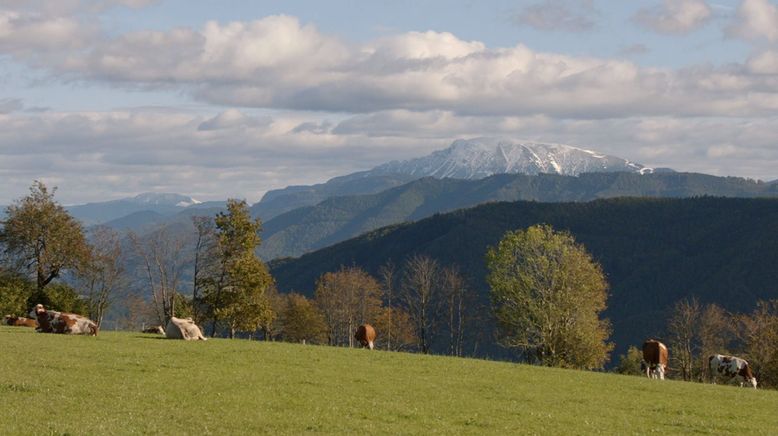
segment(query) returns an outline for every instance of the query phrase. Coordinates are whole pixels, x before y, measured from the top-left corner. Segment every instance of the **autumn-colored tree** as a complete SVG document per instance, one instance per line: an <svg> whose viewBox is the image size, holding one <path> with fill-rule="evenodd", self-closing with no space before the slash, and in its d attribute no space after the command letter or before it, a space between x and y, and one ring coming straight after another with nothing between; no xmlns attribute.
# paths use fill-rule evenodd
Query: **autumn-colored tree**
<svg viewBox="0 0 778 436"><path fill-rule="evenodd" d="M760 386L778 388L778 300L771 300L767 301L759 301L756 308L751 314L741 315L737 318L739 322L737 331L740 340L743 345L743 357L747 359L758 379Z"/></svg>
<svg viewBox="0 0 778 436"><path fill-rule="evenodd" d="M330 345L343 345L354 346L354 332L359 325L365 323L373 324L380 313L381 305L381 287L377 281L363 270L356 267L342 267L339 271L324 273L317 282L315 294L315 302L323 313L328 330L328 341Z"/></svg>
<svg viewBox="0 0 778 436"><path fill-rule="evenodd" d="M486 258L489 272L487 281L491 288L491 298L498 323L501 344L519 349L527 359L545 365L587 369L600 368L607 362L612 345L606 342L610 332L609 322L598 317L606 307L607 285L602 269L569 233L554 231L549 225L536 225L522 231L508 232L496 246L489 249Z"/></svg>
<svg viewBox="0 0 778 436"><path fill-rule="evenodd" d="M251 218L247 203L243 200L228 199L226 212L220 212L215 219L217 241L218 267L213 270L209 276L201 279L204 284L205 297L211 309L211 336L215 335L217 323L221 321L226 325L231 339L237 331L255 332L273 315L271 306L265 295L266 290L273 286L273 280L266 266L257 256L255 251L262 241L259 235L261 228L261 221Z"/></svg>
<svg viewBox="0 0 778 436"><path fill-rule="evenodd" d="M699 352L698 363L698 372L700 381L705 381L706 375L709 371L708 363L708 357L715 353L728 354L730 344L733 342L735 333L733 327L732 317L723 309L719 306L714 304L708 304L701 311L699 319L699 326L697 330Z"/></svg>
<svg viewBox="0 0 778 436"><path fill-rule="evenodd" d="M375 321L374 327L377 333L376 347L390 351L404 351L409 350L416 346L418 341L413 323L410 317L406 311L400 308L394 307L384 307ZM388 332L391 332L391 341Z"/></svg>
<svg viewBox="0 0 778 436"><path fill-rule="evenodd" d="M286 296L286 304L281 316L283 325L283 332L284 339L291 342L320 343L327 341L327 326L321 312L312 301L301 295L296 293L291 293Z"/></svg>
<svg viewBox="0 0 778 436"><path fill-rule="evenodd" d="M55 188L50 191L41 181L35 181L31 187L29 195L17 200L6 209L6 215L0 235L0 242L7 262L15 269L30 275L35 282L35 293L31 299L36 303L49 304L44 291L45 287L65 271L69 270L74 271L83 265L88 256L88 247L81 224L76 220L58 203L54 199Z"/></svg>

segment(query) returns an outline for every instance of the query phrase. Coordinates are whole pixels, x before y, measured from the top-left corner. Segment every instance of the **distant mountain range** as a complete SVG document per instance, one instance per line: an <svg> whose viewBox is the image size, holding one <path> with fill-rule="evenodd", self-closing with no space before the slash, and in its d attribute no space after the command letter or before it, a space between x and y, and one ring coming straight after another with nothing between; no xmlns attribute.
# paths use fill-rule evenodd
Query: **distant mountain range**
<svg viewBox="0 0 778 436"><path fill-rule="evenodd" d="M479 296L481 307L489 308L484 257L487 247L495 245L506 231L525 228L533 224L546 223L557 229L570 231L602 266L610 286L607 314L613 324L613 339L617 346L616 354L624 352L627 346L640 344L647 337L662 337L665 333L665 324L673 305L681 299L694 296L704 303L714 302L731 311L752 311L757 299L778 299L778 269L774 266L778 255L776 228L778 221L778 199L735 199L701 197L688 199L619 198L582 203L544 203L530 202L494 203L383 228L293 259L280 259L270 263L273 275L281 291L294 291L312 295L317 278L324 272L336 271L342 266L359 266L374 275L389 260L400 266L412 254L424 254L436 259L443 265L457 265L470 279ZM493 326L487 321L479 322L486 335L478 349L485 355L504 353L493 341ZM486 309L481 316L490 317Z"/></svg>
<svg viewBox="0 0 778 436"><path fill-rule="evenodd" d="M586 201L602 198L623 197L690 197L704 195L727 197L778 197L778 185L770 185L740 178L711 176L702 174L674 173L639 174L640 173L586 173L577 177L549 174L530 175L516 174L501 174L475 180L423 178L376 194L332 197L314 206L301 207L275 217L263 225L263 242L258 253L265 259L300 255L359 235L368 231L392 224L418 220L435 214L478 205L486 202L526 200L545 202Z"/></svg>
<svg viewBox="0 0 778 436"><path fill-rule="evenodd" d="M410 181L426 177L474 180L498 174L521 174L534 175L544 173L576 176L583 173L600 172L624 172L644 174L674 171L669 169L652 169L625 159L567 145L524 142L501 138L456 139L448 148L434 152L428 156L402 161L395 161L380 165L370 170L334 178L325 183L309 186L293 186L282 189L269 191L252 209L252 213L266 221L285 212L301 207L314 205L333 196L372 194L404 184Z"/></svg>

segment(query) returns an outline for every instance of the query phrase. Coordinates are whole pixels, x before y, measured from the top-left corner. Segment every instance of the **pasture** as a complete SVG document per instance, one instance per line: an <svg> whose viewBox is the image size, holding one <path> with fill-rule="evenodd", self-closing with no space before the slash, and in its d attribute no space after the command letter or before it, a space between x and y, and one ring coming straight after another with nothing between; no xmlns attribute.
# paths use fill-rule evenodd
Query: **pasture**
<svg viewBox="0 0 778 436"><path fill-rule="evenodd" d="M0 434L291 434L310 433L343 434L659 434L775 434L778 429L778 392L668 381L660 382L637 377L544 368L500 362L279 343L250 342L242 340L176 341L139 333L101 332L97 338L34 333L30 328L0 327Z"/></svg>

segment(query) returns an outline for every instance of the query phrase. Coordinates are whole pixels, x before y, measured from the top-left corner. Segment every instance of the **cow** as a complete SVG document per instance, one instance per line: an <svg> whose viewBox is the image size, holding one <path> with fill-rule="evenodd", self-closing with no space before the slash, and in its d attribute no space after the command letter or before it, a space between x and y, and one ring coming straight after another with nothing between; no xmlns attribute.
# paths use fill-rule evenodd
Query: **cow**
<svg viewBox="0 0 778 436"><path fill-rule="evenodd" d="M756 390L757 386L757 381L753 374L747 361L741 358L732 356L727 356L719 354L715 354L708 357L711 379L715 385L716 378L720 376L728 378L728 382L735 380L742 388L745 383L750 383Z"/></svg>
<svg viewBox="0 0 778 436"><path fill-rule="evenodd" d="M191 318L181 319L182 318L171 317L166 326L165 333L166 338L171 339L198 340L207 340L206 336L203 336L200 329Z"/></svg>
<svg viewBox="0 0 778 436"><path fill-rule="evenodd" d="M156 326L147 328L142 330L142 333L159 334L165 335L165 329L160 325Z"/></svg>
<svg viewBox="0 0 778 436"><path fill-rule="evenodd" d="M373 351L374 348L374 342L376 337L376 333L374 329L371 325L367 324L363 324L358 327L354 336L359 342L364 349L366 347Z"/></svg>
<svg viewBox="0 0 778 436"><path fill-rule="evenodd" d="M83 316L77 314L60 312L46 309L42 304L38 304L30 315L35 314L38 324L37 332L49 333L86 335L97 336L99 328L95 322Z"/></svg>
<svg viewBox="0 0 778 436"><path fill-rule="evenodd" d="M11 315L6 315L3 320L3 324L11 326L16 326L37 328L39 323L34 319L23 317L19 317Z"/></svg>
<svg viewBox="0 0 778 436"><path fill-rule="evenodd" d="M664 380L668 362L668 349L663 343L653 339L650 339L644 342L642 350L643 352L643 360L641 363L641 369L649 379L659 379Z"/></svg>

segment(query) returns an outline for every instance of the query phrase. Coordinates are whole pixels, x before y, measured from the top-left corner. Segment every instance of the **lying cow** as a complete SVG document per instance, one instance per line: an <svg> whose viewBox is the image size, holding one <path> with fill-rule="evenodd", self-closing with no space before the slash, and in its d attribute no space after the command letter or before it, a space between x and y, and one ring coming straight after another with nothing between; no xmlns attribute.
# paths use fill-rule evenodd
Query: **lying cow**
<svg viewBox="0 0 778 436"><path fill-rule="evenodd" d="M181 319L182 318L171 317L165 329L165 334L168 339L200 340L207 340L207 338L203 336L200 329L191 318Z"/></svg>
<svg viewBox="0 0 778 436"><path fill-rule="evenodd" d="M643 343L643 360L641 363L641 368L648 378L664 380L668 362L668 348L662 343L654 339L650 339Z"/></svg>
<svg viewBox="0 0 778 436"><path fill-rule="evenodd" d="M11 326L16 326L37 328L39 323L34 319L23 317L19 317L11 315L6 315L3 320L3 324Z"/></svg>
<svg viewBox="0 0 778 436"><path fill-rule="evenodd" d="M165 335L165 329L160 325L157 326L147 328L142 330L142 333L159 334Z"/></svg>
<svg viewBox="0 0 778 436"><path fill-rule="evenodd" d="M42 304L37 304L33 312L37 318L38 328L35 330L45 333L74 334L80 335L81 334L96 336L99 329L95 322L81 315L70 313L66 313L50 310L46 310Z"/></svg>
<svg viewBox="0 0 778 436"><path fill-rule="evenodd" d="M757 381L753 374L747 361L738 357L715 354L708 357L712 382L715 383L717 376L726 377L729 383L734 379L742 388L746 382L749 383L756 389L757 385Z"/></svg>
<svg viewBox="0 0 778 436"><path fill-rule="evenodd" d="M358 327L355 334L355 338L357 339L363 348L366 347L373 351L374 348L374 342L376 337L376 333L374 329L371 325L367 324L363 324Z"/></svg>

